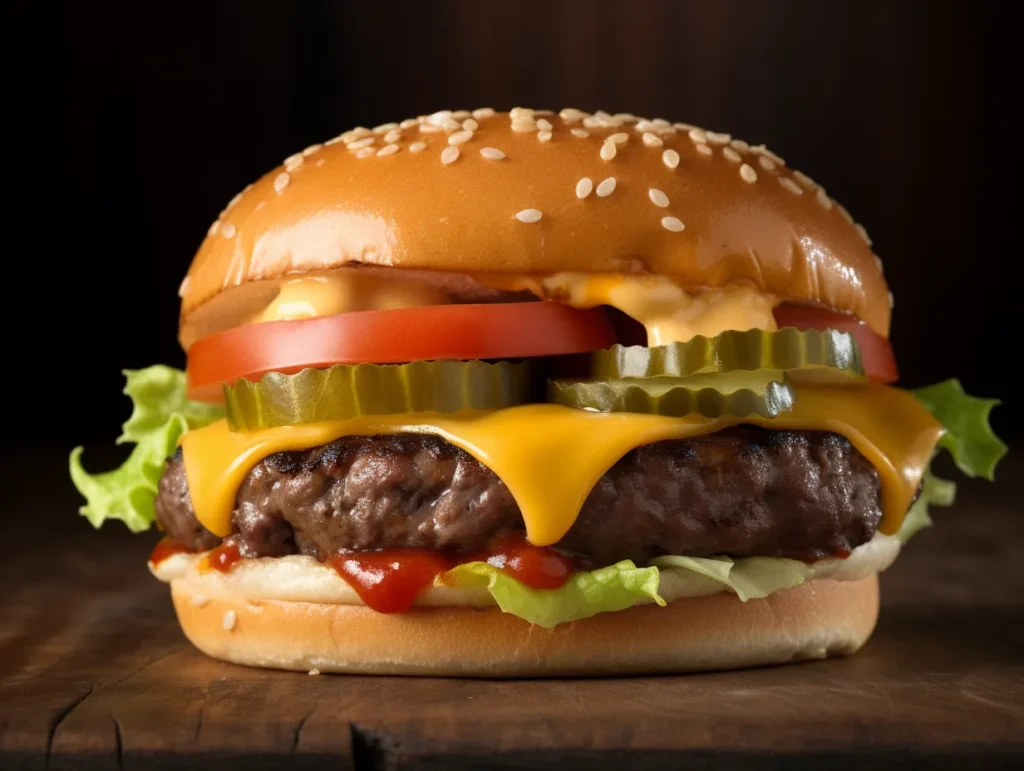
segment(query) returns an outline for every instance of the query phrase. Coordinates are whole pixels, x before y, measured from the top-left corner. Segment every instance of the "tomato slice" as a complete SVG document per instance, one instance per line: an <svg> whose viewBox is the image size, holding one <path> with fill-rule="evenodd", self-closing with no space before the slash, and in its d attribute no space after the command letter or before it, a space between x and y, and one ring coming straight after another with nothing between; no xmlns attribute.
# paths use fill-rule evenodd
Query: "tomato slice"
<svg viewBox="0 0 1024 771"><path fill-rule="evenodd" d="M552 301L514 303L445 305L378 311L361 311L310 319L249 324L201 338L188 349L188 397L204 401L222 401L222 385L239 379L256 380L268 372L294 373L308 367L321 368L337 364L380 363L401 363L418 360L449 359L453 360L529 358L588 352L608 347L617 341L603 308L580 310Z"/></svg>
<svg viewBox="0 0 1024 771"><path fill-rule="evenodd" d="M779 305L773 313L779 328L789 326L801 329L834 329L840 332L852 334L858 344L865 372L870 379L883 383L892 383L898 379L898 371L892 346L888 340L871 329L863 322L851 315L841 314L816 308L792 305Z"/></svg>

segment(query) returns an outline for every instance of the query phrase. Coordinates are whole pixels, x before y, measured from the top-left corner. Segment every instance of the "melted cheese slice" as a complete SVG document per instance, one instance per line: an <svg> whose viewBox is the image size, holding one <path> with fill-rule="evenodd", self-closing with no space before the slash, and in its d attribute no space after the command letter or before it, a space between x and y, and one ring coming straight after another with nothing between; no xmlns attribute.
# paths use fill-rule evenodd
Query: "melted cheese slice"
<svg viewBox="0 0 1024 771"><path fill-rule="evenodd" d="M758 417L712 419L697 415L675 418L629 413L597 413L549 404L526 405L495 411L456 415L424 413L368 417L342 421L267 429L246 433L229 431L224 420L186 434L181 440L187 478L196 517L207 529L221 537L229 535L237 491L252 467L271 453L312 448L344 436L408 433L436 434L466 451L494 472L506 485L522 511L528 539L537 546L557 543L572 526L588 494L603 474L629 451L644 444L711 433L742 422L776 429L829 430L846 437L878 471L882 481L882 533L891 534L898 531L943 429L910 393L878 385L839 386L799 386L794 410L771 420Z"/></svg>

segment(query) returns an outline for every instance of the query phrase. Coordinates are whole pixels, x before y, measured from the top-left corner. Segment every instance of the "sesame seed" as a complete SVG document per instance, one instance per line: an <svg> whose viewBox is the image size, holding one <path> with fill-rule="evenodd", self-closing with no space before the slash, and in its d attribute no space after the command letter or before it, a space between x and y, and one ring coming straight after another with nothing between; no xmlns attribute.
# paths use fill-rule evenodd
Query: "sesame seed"
<svg viewBox="0 0 1024 771"><path fill-rule="evenodd" d="M643 144L647 147L661 147L663 144L663 140L655 134L648 132L644 132L642 138Z"/></svg>
<svg viewBox="0 0 1024 771"><path fill-rule="evenodd" d="M888 297L890 308L890 309L894 308L894 298L893 294L890 290L888 293Z"/></svg>
<svg viewBox="0 0 1024 771"><path fill-rule="evenodd" d="M571 133L576 137L581 138L586 138L590 136L590 132L585 129L580 128L576 127L571 129Z"/></svg>
<svg viewBox="0 0 1024 771"><path fill-rule="evenodd" d="M462 122L462 129L469 131L474 131L478 129L479 125L477 121L472 118L468 118Z"/></svg>
<svg viewBox="0 0 1024 771"><path fill-rule="evenodd" d="M584 199L590 195L594 187L592 179L588 177L584 177L579 180L576 185L575 191L577 198Z"/></svg>
<svg viewBox="0 0 1024 771"><path fill-rule="evenodd" d="M541 142L546 142L550 141L553 135L551 131L539 131L537 134L537 139Z"/></svg>
<svg viewBox="0 0 1024 771"><path fill-rule="evenodd" d="M400 140L402 135L400 130L396 129L390 131L383 137L383 141L388 144L396 142Z"/></svg>
<svg viewBox="0 0 1024 771"><path fill-rule="evenodd" d="M315 166L318 168L324 165L325 163L325 159L321 158L316 161Z"/></svg>
<svg viewBox="0 0 1024 771"><path fill-rule="evenodd" d="M843 219L851 226L855 224L854 220L847 209L842 205L837 203L836 207Z"/></svg>
<svg viewBox="0 0 1024 771"><path fill-rule="evenodd" d="M696 146L696 150L701 154L708 156L712 156L713 152L710 146L699 142Z"/></svg>
<svg viewBox="0 0 1024 771"><path fill-rule="evenodd" d="M731 136L727 133L712 132L708 131L706 134L707 141L712 144L721 145L725 145L731 140Z"/></svg>
<svg viewBox="0 0 1024 771"><path fill-rule="evenodd" d="M418 121L414 118L410 118L404 120L399 123L399 128L403 130L409 129L414 127L418 125Z"/></svg>
<svg viewBox="0 0 1024 771"><path fill-rule="evenodd" d="M795 195L802 195L803 191L790 177L778 177L779 181L782 186Z"/></svg>
<svg viewBox="0 0 1024 771"><path fill-rule="evenodd" d="M457 147L446 147L441 154L441 161L443 165L449 165L455 162L459 158L460 152Z"/></svg>
<svg viewBox="0 0 1024 771"><path fill-rule="evenodd" d="M304 160L304 156L300 153L296 153L285 159L283 164L288 172L293 171L303 164Z"/></svg>
<svg viewBox="0 0 1024 771"><path fill-rule="evenodd" d="M743 180L749 183L754 183L757 179L757 175L754 169L745 163L740 166L740 175Z"/></svg>
<svg viewBox="0 0 1024 771"><path fill-rule="evenodd" d="M418 153L424 150L427 146L425 142L421 141L418 141L411 144L410 143L409 150L412 153Z"/></svg>
<svg viewBox="0 0 1024 771"><path fill-rule="evenodd" d="M872 255L874 259L877 269L881 272L884 270L882 260L876 255Z"/></svg>
<svg viewBox="0 0 1024 771"><path fill-rule="evenodd" d="M775 170L776 166L774 162L768 157L764 155L758 157L759 165L766 171L771 171Z"/></svg>
<svg viewBox="0 0 1024 771"><path fill-rule="evenodd" d="M237 231L236 226L232 223L225 223L220 229L221 234L226 238L230 239L235 236Z"/></svg>
<svg viewBox="0 0 1024 771"><path fill-rule="evenodd" d="M744 153L749 151L750 148L748 143L738 139L734 139L729 142L731 147L735 149L736 151Z"/></svg>
<svg viewBox="0 0 1024 771"><path fill-rule="evenodd" d="M534 110L529 108L517 107L513 107L509 114L511 120L524 119L534 120Z"/></svg>
<svg viewBox="0 0 1024 771"><path fill-rule="evenodd" d="M189 604L194 607L203 607L208 604L209 600L205 595L198 594L192 596L189 601Z"/></svg>
<svg viewBox="0 0 1024 771"><path fill-rule="evenodd" d="M815 181L805 174L797 170L793 170L793 178L801 185L809 190L810 190L816 187Z"/></svg>
<svg viewBox="0 0 1024 771"><path fill-rule="evenodd" d="M702 129L696 128L692 128L688 133L689 138L695 143L702 144L707 142L707 135Z"/></svg>
<svg viewBox="0 0 1024 771"><path fill-rule="evenodd" d="M371 147L363 147L355 152L354 156L361 159L371 157L376 153L375 148Z"/></svg>
<svg viewBox="0 0 1024 771"><path fill-rule="evenodd" d="M649 197L652 203L656 206L663 208L669 206L669 200L666 194L661 190L654 188L650 188L648 192Z"/></svg>
<svg viewBox="0 0 1024 771"><path fill-rule="evenodd" d="M862 225L858 223L854 227L858 233L868 246L872 246L872 241L869 236L866 230Z"/></svg>
<svg viewBox="0 0 1024 771"><path fill-rule="evenodd" d="M615 120L625 123L634 123L638 120L636 116L631 113L625 112L627 113L618 113L613 116Z"/></svg>
<svg viewBox="0 0 1024 771"><path fill-rule="evenodd" d="M596 189L596 194L600 197L607 197L612 194L616 187L616 177L608 177L599 184Z"/></svg>
<svg viewBox="0 0 1024 771"><path fill-rule="evenodd" d="M384 157L392 155L398 152L400 148L397 144L389 144L377 151L377 157Z"/></svg>
<svg viewBox="0 0 1024 771"><path fill-rule="evenodd" d="M537 125L532 119L521 119L513 120L511 124L511 131L519 133L527 133L537 131Z"/></svg>
<svg viewBox="0 0 1024 771"><path fill-rule="evenodd" d="M502 151L493 147L485 147L480 149L480 154L487 159L496 160L501 160L506 158L506 154Z"/></svg>
<svg viewBox="0 0 1024 771"><path fill-rule="evenodd" d="M550 132L553 130L553 125L547 119L541 118L536 121L536 124L539 130Z"/></svg>
<svg viewBox="0 0 1024 771"><path fill-rule="evenodd" d="M384 123L373 128L372 131L377 134L383 134L388 132L394 129L398 128L399 124L395 122Z"/></svg>
<svg viewBox="0 0 1024 771"><path fill-rule="evenodd" d="M419 129L421 133L436 133L444 130L442 127L429 122L419 124Z"/></svg>
<svg viewBox="0 0 1024 771"><path fill-rule="evenodd" d="M287 187L290 181L290 175L286 172L281 172L275 179L273 184L275 191L279 194Z"/></svg>
<svg viewBox="0 0 1024 771"><path fill-rule="evenodd" d="M332 138L326 141L325 144L329 146L343 141L342 134Z"/></svg>
<svg viewBox="0 0 1024 771"><path fill-rule="evenodd" d="M342 139L346 144L359 139L369 136L372 132L365 127L360 126L350 130L340 135Z"/></svg>
<svg viewBox="0 0 1024 771"><path fill-rule="evenodd" d="M615 158L617 151L615 143L609 140L604 142L600 150L600 156L604 161L609 161Z"/></svg>
<svg viewBox="0 0 1024 771"><path fill-rule="evenodd" d="M220 221L218 220L212 223L208 230L208 236L212 236L216 234L220 226Z"/></svg>
<svg viewBox="0 0 1024 771"><path fill-rule="evenodd" d="M833 203L823 188L819 187L815 196L817 203L827 211L833 209Z"/></svg>
<svg viewBox="0 0 1024 771"><path fill-rule="evenodd" d="M666 149L662 155L662 160L665 166L670 169L674 169L678 167L680 161L680 157L676 151L671 149Z"/></svg>
<svg viewBox="0 0 1024 771"><path fill-rule="evenodd" d="M253 211L254 212L261 210L266 205L266 201L259 201L254 208Z"/></svg>
<svg viewBox="0 0 1024 771"><path fill-rule="evenodd" d="M225 211L228 211L238 204L241 199L243 194L246 191L243 191L236 194L229 202L226 207ZM245 189L248 190L248 187Z"/></svg>
<svg viewBox="0 0 1024 771"><path fill-rule="evenodd" d="M448 110L441 110L432 114L426 118L426 122L438 125L442 125L444 121L451 119L452 115L452 111Z"/></svg>
<svg viewBox="0 0 1024 771"><path fill-rule="evenodd" d="M231 631L236 627L237 615L234 610L229 610L224 614L222 623L224 631Z"/></svg>
<svg viewBox="0 0 1024 771"><path fill-rule="evenodd" d="M515 214L515 218L521 222L529 224L540 221L543 213L536 209L524 209Z"/></svg>
<svg viewBox="0 0 1024 771"><path fill-rule="evenodd" d="M564 108L559 113L559 117L565 122L569 123L578 122L584 118L587 114L575 108Z"/></svg>
<svg viewBox="0 0 1024 771"><path fill-rule="evenodd" d="M366 137L349 143L347 144L348 149L354 151L373 145L376 141L374 137Z"/></svg>
<svg viewBox="0 0 1024 771"><path fill-rule="evenodd" d="M684 230L685 226L681 220L673 216L666 216L661 221L662 226L666 229L673 232L680 232Z"/></svg>
<svg viewBox="0 0 1024 771"><path fill-rule="evenodd" d="M473 110L471 114L473 118L479 121L494 116L495 112L493 108L486 107L484 108L480 108Z"/></svg>
<svg viewBox="0 0 1024 771"><path fill-rule="evenodd" d="M317 143L307 147L302 151L302 155L307 157L314 154L323 148L323 144Z"/></svg>
<svg viewBox="0 0 1024 771"><path fill-rule="evenodd" d="M473 138L473 131L467 130L462 130L452 134L448 138L448 142L451 146L462 144Z"/></svg>
<svg viewBox="0 0 1024 771"><path fill-rule="evenodd" d="M618 145L626 144L628 142L629 136L626 132L620 132L610 135L606 140L606 141L612 142Z"/></svg>
<svg viewBox="0 0 1024 771"><path fill-rule="evenodd" d="M189 284L189 277L185 276L179 286L178 291L178 297L184 297L188 290Z"/></svg>
<svg viewBox="0 0 1024 771"><path fill-rule="evenodd" d="M458 121L463 121L471 117L471 113L467 110L458 110L453 112L451 117Z"/></svg>
<svg viewBox="0 0 1024 771"><path fill-rule="evenodd" d="M740 155L731 147L725 147L722 152L724 157L730 161L736 163L742 160Z"/></svg>
<svg viewBox="0 0 1024 771"><path fill-rule="evenodd" d="M461 122L452 118L450 118L443 122L441 125L444 130L449 132L453 132L461 130Z"/></svg>
<svg viewBox="0 0 1024 771"><path fill-rule="evenodd" d="M692 125L687 123L677 122L672 125L678 130L687 132L696 127Z"/></svg>
<svg viewBox="0 0 1024 771"><path fill-rule="evenodd" d="M312 676L316 676L320 675L320 670L314 668L314 669L309 670L308 675Z"/></svg>

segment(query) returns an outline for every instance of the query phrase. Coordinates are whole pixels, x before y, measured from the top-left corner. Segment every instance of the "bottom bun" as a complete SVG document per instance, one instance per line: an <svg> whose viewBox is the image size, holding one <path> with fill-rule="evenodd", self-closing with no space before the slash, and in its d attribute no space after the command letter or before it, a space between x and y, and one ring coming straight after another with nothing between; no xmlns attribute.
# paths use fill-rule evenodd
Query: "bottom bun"
<svg viewBox="0 0 1024 771"><path fill-rule="evenodd" d="M244 665L292 670L349 673L489 677L600 675L682 672L737 668L847 655L863 646L876 624L879 605L877 575L855 581L818 580L745 603L729 593L677 600L666 607L644 606L595 616L548 630L493 608L414 608L402 614L381 614L364 606L263 600L208 598L193 593L177 579L171 583L172 598L184 633L197 648L215 658Z"/></svg>

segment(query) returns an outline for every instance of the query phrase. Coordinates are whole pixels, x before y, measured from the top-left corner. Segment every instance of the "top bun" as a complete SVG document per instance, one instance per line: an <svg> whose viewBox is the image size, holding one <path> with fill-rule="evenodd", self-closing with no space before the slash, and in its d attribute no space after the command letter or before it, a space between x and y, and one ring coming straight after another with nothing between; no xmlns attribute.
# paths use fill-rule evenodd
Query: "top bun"
<svg viewBox="0 0 1024 771"><path fill-rule="evenodd" d="M234 198L210 229L181 287L182 318L223 291L246 283L354 264L468 273L643 272L670 276L696 289L746 281L784 301L814 304L858 316L878 333L888 336L891 303L879 260L873 255L866 232L809 177L785 167L783 160L769 150L687 124L567 109L557 113L517 108L506 114L487 109L438 113L370 129L357 128L294 155Z"/></svg>

